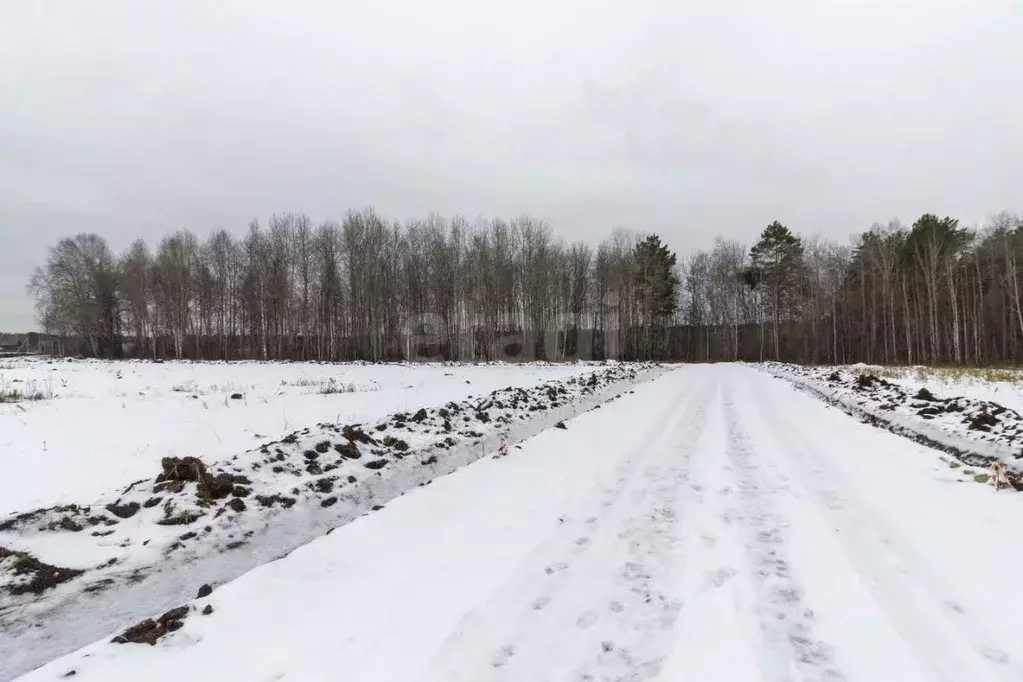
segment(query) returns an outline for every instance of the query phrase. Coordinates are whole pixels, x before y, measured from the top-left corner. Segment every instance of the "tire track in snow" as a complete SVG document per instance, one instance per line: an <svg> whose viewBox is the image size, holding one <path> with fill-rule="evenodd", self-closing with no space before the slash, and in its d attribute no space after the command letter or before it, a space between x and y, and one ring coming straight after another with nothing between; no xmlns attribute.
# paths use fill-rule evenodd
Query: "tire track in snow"
<svg viewBox="0 0 1023 682"><path fill-rule="evenodd" d="M764 677L759 660L763 645L756 610L756 579L749 567L744 530L734 509L738 484L734 468L726 456L728 434L720 392L708 418L706 434L692 463L690 487L699 504L691 505L685 518L683 531L688 552L681 579L685 605L675 625L673 653L660 680L760 680Z"/></svg>
<svg viewBox="0 0 1023 682"><path fill-rule="evenodd" d="M594 488L570 519L566 516L553 535L535 549L515 574L522 577L509 583L478 609L465 615L420 680L545 680L647 679L656 675L670 650L670 630L683 604L673 585L681 552L679 522L682 501L688 488L688 461L705 425L707 408L717 384L694 372L698 385L686 385L616 468L610 486Z"/></svg>
<svg viewBox="0 0 1023 682"><path fill-rule="evenodd" d="M856 487L820 453L833 449L833 444L813 443L790 413L778 407L777 398L760 381L751 381L756 403L762 413L763 432L779 446L771 451L786 453L795 466L790 467L823 514L842 530L836 536L854 570L859 574L900 634L934 679L950 682L965 680L1023 680L1023 665L1011 659L1001 635L970 616L961 604L970 602L958 594L957 586L942 579L890 522L856 494ZM1001 568L1011 564L1010 556L1002 556L999 561ZM994 544L991 551L998 552L999 546Z"/></svg>
<svg viewBox="0 0 1023 682"><path fill-rule="evenodd" d="M836 669L833 647L814 635L814 612L803 603L803 590L793 576L785 544L785 519L775 510L772 498L783 485L772 480L762 464L755 444L741 424L730 381L725 379L723 391L724 410L728 441L725 454L737 478L738 506L727 511L723 521L728 524L737 523L745 536L747 556L753 571L752 583L757 602L754 608L762 637L760 662L765 680L800 680L830 682L845 679L845 675Z"/></svg>
<svg viewBox="0 0 1023 682"><path fill-rule="evenodd" d="M616 537L627 541L625 561L618 580L609 572L607 578L611 583L611 611L577 648L580 661L567 678L584 682L603 680L644 680L658 677L672 652L673 628L684 606L684 593L679 579L688 553L683 526L688 520L688 510L702 501L691 479L691 460L702 451L708 411L717 400L716 384L711 391L703 391L685 411L681 427L672 433L665 457L654 459L640 480L642 495L622 518L624 527ZM599 569L606 571L612 566L604 565Z"/></svg>

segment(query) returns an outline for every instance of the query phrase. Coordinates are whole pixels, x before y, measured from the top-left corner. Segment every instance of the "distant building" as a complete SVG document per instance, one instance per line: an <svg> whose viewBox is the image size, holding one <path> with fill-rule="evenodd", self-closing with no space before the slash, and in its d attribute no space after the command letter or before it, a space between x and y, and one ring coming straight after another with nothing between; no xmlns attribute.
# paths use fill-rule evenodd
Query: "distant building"
<svg viewBox="0 0 1023 682"><path fill-rule="evenodd" d="M54 349L56 337L46 334L41 334L37 332L32 332L25 334L0 334L0 355L10 355L52 353Z"/></svg>
<svg viewBox="0 0 1023 682"><path fill-rule="evenodd" d="M24 353L25 351L26 343L25 339L21 339L13 341L9 338L2 341L0 341L0 354L9 354Z"/></svg>

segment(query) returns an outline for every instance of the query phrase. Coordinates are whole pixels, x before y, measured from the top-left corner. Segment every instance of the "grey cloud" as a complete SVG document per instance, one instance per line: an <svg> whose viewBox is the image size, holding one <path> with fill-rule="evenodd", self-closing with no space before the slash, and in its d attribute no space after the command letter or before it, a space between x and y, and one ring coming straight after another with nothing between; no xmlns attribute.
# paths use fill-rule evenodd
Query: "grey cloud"
<svg viewBox="0 0 1023 682"><path fill-rule="evenodd" d="M85 229L101 232L117 250L139 235L154 242L166 231L184 226L202 234L217 226L242 231L250 218L299 209L320 220L369 204L397 220L437 211L471 216L532 214L547 220L566 238L596 240L617 226L659 230L679 251L709 244L716 233L748 241L775 217L800 231L841 239L874 221L935 211L978 222L999 209L1021 210L1019 158L1023 152L1023 8L1013 0L934 0L654 2L548 2L486 3L386 1L370 3L334 2L23 3L8 7L0 31L0 235L0 329L24 326L32 315L23 284L54 240Z"/></svg>

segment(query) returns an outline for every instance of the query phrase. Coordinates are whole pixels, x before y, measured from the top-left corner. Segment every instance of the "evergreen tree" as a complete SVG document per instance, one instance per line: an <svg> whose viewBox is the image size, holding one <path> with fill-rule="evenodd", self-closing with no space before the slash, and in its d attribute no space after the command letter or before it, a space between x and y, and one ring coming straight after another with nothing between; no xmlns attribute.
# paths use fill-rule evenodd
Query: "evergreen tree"
<svg viewBox="0 0 1023 682"><path fill-rule="evenodd" d="M773 320L773 335L775 358L780 360L779 330L782 318L795 312L800 295L804 266L802 241L780 222L774 220L763 232L759 240L750 251L751 265L746 278L751 288L762 288L766 293Z"/></svg>
<svg viewBox="0 0 1023 682"><path fill-rule="evenodd" d="M652 234L636 245L635 255L634 287L644 332L644 351L647 358L653 357L653 342L655 329L664 330L676 311L680 281L676 272L677 257L661 240L659 236ZM662 348L662 353L667 349Z"/></svg>

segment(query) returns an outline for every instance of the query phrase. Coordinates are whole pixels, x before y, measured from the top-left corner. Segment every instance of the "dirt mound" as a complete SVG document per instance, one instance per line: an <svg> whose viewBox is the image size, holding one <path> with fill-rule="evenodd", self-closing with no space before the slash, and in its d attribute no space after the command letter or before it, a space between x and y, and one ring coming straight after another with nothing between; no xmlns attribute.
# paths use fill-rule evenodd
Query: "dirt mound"
<svg viewBox="0 0 1023 682"><path fill-rule="evenodd" d="M132 502L128 504L119 504L120 500L116 502L105 506L105 509L115 516L122 519L128 519L135 515L140 510L140 504L137 502Z"/></svg>
<svg viewBox="0 0 1023 682"><path fill-rule="evenodd" d="M360 459L361 454L357 446L353 443L348 443L346 444L335 444L334 447L335 451L339 453L343 457L347 459Z"/></svg>
<svg viewBox="0 0 1023 682"><path fill-rule="evenodd" d="M880 379L876 376L872 374L861 374L856 377L855 384L858 389L869 389L875 384L880 382Z"/></svg>
<svg viewBox="0 0 1023 682"><path fill-rule="evenodd" d="M4 532L13 530L22 525L26 525L47 514L51 510L48 508L41 508L32 511L20 513L0 522L0 532Z"/></svg>
<svg viewBox="0 0 1023 682"><path fill-rule="evenodd" d="M157 525L167 526L178 525L188 525L196 521L203 516L203 513L192 510L186 510L176 514L167 513L165 517L157 521Z"/></svg>
<svg viewBox="0 0 1023 682"><path fill-rule="evenodd" d="M999 424L999 419L985 409L973 416L969 424L969 429L979 431L990 431L991 428Z"/></svg>
<svg viewBox="0 0 1023 682"><path fill-rule="evenodd" d="M279 502L286 509L290 508L296 503L296 499L278 494L272 495L257 495L256 499L262 507L272 507Z"/></svg>
<svg viewBox="0 0 1023 682"><path fill-rule="evenodd" d="M155 482L158 484L169 481L188 482L196 482L207 473L206 465L200 459L190 456L184 457L164 457L161 461L163 472L158 475Z"/></svg>
<svg viewBox="0 0 1023 682"><path fill-rule="evenodd" d="M129 628L111 641L115 643L122 644L131 643L143 643L154 645L162 637L183 627L184 621L188 614L189 606L181 606L166 612L156 620L147 619Z"/></svg>
<svg viewBox="0 0 1023 682"><path fill-rule="evenodd" d="M350 425L345 425L342 430L342 434L345 438L354 443L360 443L377 445L377 441L367 434L360 428Z"/></svg>
<svg viewBox="0 0 1023 682"><path fill-rule="evenodd" d="M183 491L185 483L196 482L196 496L202 501L207 502L224 498L234 493L238 486L252 485L250 479L241 475L222 473L216 475L210 474L205 463L195 457L164 457L161 462L163 472L156 477L153 493L166 492L176 493ZM240 488L239 497L248 494L246 488Z"/></svg>
<svg viewBox="0 0 1023 682"><path fill-rule="evenodd" d="M248 496L248 489L242 486L252 484L247 477L239 475L223 473L215 476L209 475L204 475L197 485L197 496L202 500L214 500L221 499L233 494L237 497Z"/></svg>
<svg viewBox="0 0 1023 682"><path fill-rule="evenodd" d="M68 581L82 574L83 570L63 568L45 563L28 553L15 551L0 546L0 568L6 568L16 576L28 576L27 580L20 581L6 587L7 592L14 596L25 594L39 594L60 584Z"/></svg>

